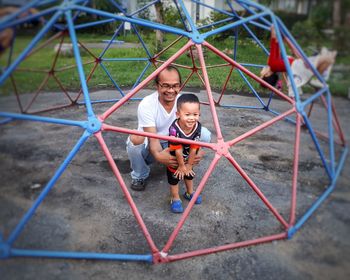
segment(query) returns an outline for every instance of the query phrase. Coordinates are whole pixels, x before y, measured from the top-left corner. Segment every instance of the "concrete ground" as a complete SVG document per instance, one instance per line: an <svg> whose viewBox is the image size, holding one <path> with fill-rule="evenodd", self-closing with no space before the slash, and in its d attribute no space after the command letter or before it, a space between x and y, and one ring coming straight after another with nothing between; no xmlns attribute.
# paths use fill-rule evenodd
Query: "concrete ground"
<svg viewBox="0 0 350 280"><path fill-rule="evenodd" d="M350 197L350 165L347 159L333 193L290 240L282 240L159 265L138 262L55 259L11 258L0 261L0 274L2 279L225 279L350 279L350 273L350 219L349 215ZM80 150L47 196L14 244L15 248L126 254L149 254L150 250L115 177L95 137L91 137ZM0 126L0 178L0 231L6 239L25 212L30 207L81 136L83 131L77 127L26 121L14 121ZM221 158L203 190L203 203L195 206L170 250L171 255L259 238L283 232L283 227L227 159ZM229 152L285 220L289 221L290 207L293 149L295 127L291 122L281 121L232 147ZM154 164L146 190L142 192L129 191L157 247L163 248L181 216L169 212L168 188L163 165ZM296 218L298 221L329 184L322 162L307 130L302 129L301 137ZM222 133L226 142L271 119L274 115L261 110L216 107ZM130 183L129 164L125 149L126 134L103 132L103 137L128 187ZM106 120L108 124L133 129L137 126L136 111L138 101L129 101ZM86 109L81 105L40 114L43 116L74 120L86 120ZM346 138L350 140L350 101L342 98L333 98L335 103ZM45 93L40 95L33 109L43 109L65 102L63 94ZM327 120L320 102L314 106L310 119L314 129L327 132ZM257 99L243 95L229 94L224 96L222 103L227 105L252 106L258 105ZM206 156L196 170L195 186L199 183L214 158L214 152L206 148ZM212 142L216 141L216 134L209 107L202 104L201 122L213 132ZM2 97L0 104L0 111L18 111L14 97ZM91 99L96 100L120 97L113 91L91 92ZM282 112L291 107L277 97L271 101L271 109ZM113 103L93 104L96 115L105 112ZM202 101L206 101L205 92L195 91ZM321 141L322 149L328 157L328 146ZM150 94L150 90L143 90L138 97ZM339 159L340 149L336 144L336 158ZM31 95L24 95L23 99L29 100Z"/></svg>

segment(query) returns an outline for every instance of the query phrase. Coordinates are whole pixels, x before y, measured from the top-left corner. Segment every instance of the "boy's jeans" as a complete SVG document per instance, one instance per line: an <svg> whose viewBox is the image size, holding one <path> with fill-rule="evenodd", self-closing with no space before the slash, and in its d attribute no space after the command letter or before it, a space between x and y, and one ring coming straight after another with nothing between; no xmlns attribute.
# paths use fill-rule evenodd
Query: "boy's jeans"
<svg viewBox="0 0 350 280"><path fill-rule="evenodd" d="M148 140L144 143L139 145L135 145L131 142L129 136L126 143L126 147L132 171L131 176L132 179L145 179L149 176L150 172L150 164L154 162L154 159L149 150ZM202 126L201 133L200 141L209 143L211 139L211 132L206 128ZM164 149L168 147L168 142L161 141L162 148Z"/></svg>

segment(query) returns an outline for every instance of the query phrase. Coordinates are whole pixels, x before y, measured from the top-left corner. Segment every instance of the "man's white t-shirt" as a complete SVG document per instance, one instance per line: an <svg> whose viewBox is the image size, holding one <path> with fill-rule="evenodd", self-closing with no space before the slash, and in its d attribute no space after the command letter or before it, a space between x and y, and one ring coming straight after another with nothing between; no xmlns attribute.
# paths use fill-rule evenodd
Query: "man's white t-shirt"
<svg viewBox="0 0 350 280"><path fill-rule="evenodd" d="M158 97L159 95L158 90L150 95L146 96L140 103L138 107L138 130L142 132L144 127L156 127L157 134L169 136L169 128L172 123L176 117L176 101L170 113L166 111L159 101Z"/></svg>

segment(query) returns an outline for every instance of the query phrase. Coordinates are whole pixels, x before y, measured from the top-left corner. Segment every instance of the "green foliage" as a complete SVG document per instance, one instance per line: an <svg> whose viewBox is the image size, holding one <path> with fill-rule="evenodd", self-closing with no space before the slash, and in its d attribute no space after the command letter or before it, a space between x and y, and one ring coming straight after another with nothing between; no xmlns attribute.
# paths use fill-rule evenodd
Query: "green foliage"
<svg viewBox="0 0 350 280"><path fill-rule="evenodd" d="M288 29L292 29L293 25L298 22L304 21L307 19L307 15L300 15L300 14L283 11L275 11L275 13L281 20Z"/></svg>
<svg viewBox="0 0 350 280"><path fill-rule="evenodd" d="M306 45L311 41L315 42L318 44L323 41L322 40L323 38L321 32L320 34L320 30L316 27L314 23L309 20L304 20L306 21L300 21L295 23L291 31L294 37L296 38L300 45Z"/></svg>
<svg viewBox="0 0 350 280"><path fill-rule="evenodd" d="M338 50L339 53L346 54L350 54L350 32L349 27L345 26L335 28L334 33L333 48Z"/></svg>
<svg viewBox="0 0 350 280"><path fill-rule="evenodd" d="M330 25L330 20L332 17L332 8L331 3L330 1L326 1L322 3L315 6L312 10L310 14L309 20L311 21L316 28L320 30L325 28Z"/></svg>

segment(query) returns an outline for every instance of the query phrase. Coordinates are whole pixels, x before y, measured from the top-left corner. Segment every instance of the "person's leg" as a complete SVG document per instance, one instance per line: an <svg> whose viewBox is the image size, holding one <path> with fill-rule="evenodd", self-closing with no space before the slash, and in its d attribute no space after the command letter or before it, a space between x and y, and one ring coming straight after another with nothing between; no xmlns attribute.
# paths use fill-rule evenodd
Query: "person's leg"
<svg viewBox="0 0 350 280"><path fill-rule="evenodd" d="M170 204L170 208L173 213L182 213L183 211L182 201L181 200L179 196L179 180L174 176L174 172L168 169L167 167L167 177L169 185L171 200Z"/></svg>
<svg viewBox="0 0 350 280"><path fill-rule="evenodd" d="M186 187L186 191L183 195L184 198L190 201L194 195L195 191L194 192L193 181L193 177L191 176L185 176L185 179L184 179ZM196 198L195 204L201 204L202 200L202 196L200 195Z"/></svg>
<svg viewBox="0 0 350 280"><path fill-rule="evenodd" d="M201 132L200 141L208 143L210 143L211 139L211 133L207 128L202 126L201 128Z"/></svg>
<svg viewBox="0 0 350 280"><path fill-rule="evenodd" d="M135 190L145 190L145 180L149 176L150 170L149 164L151 160L150 161L151 154L150 156L149 148L146 142L141 144L134 145L130 138L129 136L126 143L127 144L126 148L130 162L130 165L132 170L131 175L132 181L131 188Z"/></svg>

